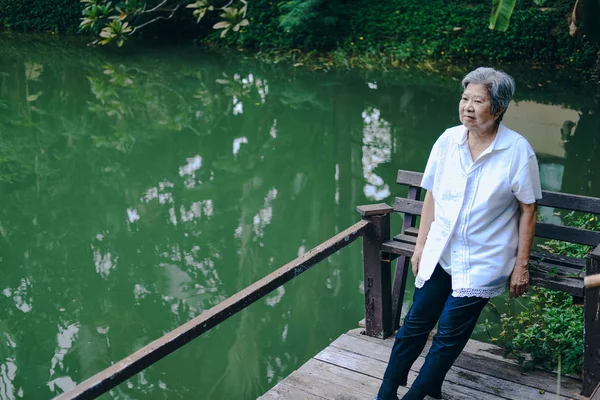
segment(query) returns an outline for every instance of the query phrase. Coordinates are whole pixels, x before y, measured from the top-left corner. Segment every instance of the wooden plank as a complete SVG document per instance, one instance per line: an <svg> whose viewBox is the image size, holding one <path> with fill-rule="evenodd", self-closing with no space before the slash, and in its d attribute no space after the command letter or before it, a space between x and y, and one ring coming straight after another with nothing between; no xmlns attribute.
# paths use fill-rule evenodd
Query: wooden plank
<svg viewBox="0 0 600 400"><path fill-rule="evenodd" d="M592 394L590 398L590 400L600 400L600 385L598 385Z"/></svg>
<svg viewBox="0 0 600 400"><path fill-rule="evenodd" d="M583 378L583 387L582 394L589 396L600 382L600 290L596 289L591 289L586 292L584 303L584 355ZM600 246L598 246L587 260L586 276L600 274Z"/></svg>
<svg viewBox="0 0 600 400"><path fill-rule="evenodd" d="M461 354L454 366L455 374L477 382L486 382L495 381L494 386L491 385L484 390L488 393L506 396L506 394L495 391L502 387L507 392L519 392L518 397L513 398L531 398L532 395L539 394L539 388L552 393L556 393L556 377L550 374L550 379L545 379L545 387L539 387L538 378L549 378L542 370L528 376L515 366L511 369L506 368L507 366L503 364L498 365L483 356L478 356L469 353ZM389 358L391 348L373 343L365 347L365 342L355 337L348 335L343 335L329 346L334 347L375 359L386 362ZM467 384L459 380L453 380L447 376L447 380L478 390L477 386ZM576 385L569 387L571 393L580 398L578 393L580 386ZM424 361L423 354L415 363L415 367L420 369ZM564 390L561 394L565 396Z"/></svg>
<svg viewBox="0 0 600 400"><path fill-rule="evenodd" d="M423 206L423 202L418 200L409 199L400 197L396 197L394 205L394 211L408 214L417 215L421 215L422 208Z"/></svg>
<svg viewBox="0 0 600 400"><path fill-rule="evenodd" d="M416 225L417 217L414 215L408 214L404 216L403 225L403 231L409 228L415 227ZM420 199L422 188L410 186L408 192L407 199L412 200L418 200Z"/></svg>
<svg viewBox="0 0 600 400"><path fill-rule="evenodd" d="M404 170L398 170L397 177L397 183L403 185L407 185L416 187L420 187L423 175L423 173L419 172L410 171Z"/></svg>
<svg viewBox="0 0 600 400"><path fill-rule="evenodd" d="M370 224L370 228L365 234L363 240L364 295L365 307L366 335L384 338L389 336L392 332L391 295L391 261L381 258L382 244L390 239L390 215L381 216L374 216L364 217Z"/></svg>
<svg viewBox="0 0 600 400"><path fill-rule="evenodd" d="M539 390L531 387L522 385L455 366L447 373L445 381L455 383L470 390L472 398L480 399L503 398L514 400L533 399L539 398ZM382 376L389 357L390 349L382 346L368 347L368 354L362 354L336 347L333 344L326 349L319 353L315 358L366 374ZM424 362L424 357L418 357L411 369L413 373L410 380L411 384ZM559 396L558 399L568 399L563 396ZM382 348L386 352L379 352Z"/></svg>
<svg viewBox="0 0 600 400"><path fill-rule="evenodd" d="M410 227L412 228L408 228L404 229L403 233L407 235L416 237L418 236L419 228L417 227Z"/></svg>
<svg viewBox="0 0 600 400"><path fill-rule="evenodd" d="M600 244L598 245L597 245L595 249L590 253L590 257L597 258L595 259L600 259Z"/></svg>
<svg viewBox="0 0 600 400"><path fill-rule="evenodd" d="M536 237L540 237L562 241L587 245L596 246L600 243L600 231L593 231L571 227L557 225L544 223L537 223L535 233Z"/></svg>
<svg viewBox="0 0 600 400"><path fill-rule="evenodd" d="M398 329L400 323L402 308L409 269L410 258L406 256L401 256L396 261L395 277L394 278L392 292L392 309L393 321L392 330ZM417 215L405 214L403 220L402 231L416 227ZM421 189L417 187L411 186L408 192L407 198L415 200L419 199L421 194Z"/></svg>
<svg viewBox="0 0 600 400"><path fill-rule="evenodd" d="M567 276L569 274L578 274L580 271L574 268L568 268L561 264L556 266L544 261L545 262L538 262L534 267L530 267L530 281L532 285L543 287L568 293L578 297L583 297L585 293L583 277ZM416 240L414 236L400 234L395 236L393 241L385 242L382 246L382 250L389 253L410 257L413 253Z"/></svg>
<svg viewBox="0 0 600 400"><path fill-rule="evenodd" d="M258 398L258 400L322 400L323 398L307 392L299 388L292 386L288 385L285 381L279 383L274 387L266 393Z"/></svg>
<svg viewBox="0 0 600 400"><path fill-rule="evenodd" d="M347 351L330 346L318 354L315 359L346 369L381 380L384 373L387 363L380 360L373 359L368 356ZM499 400L504 398L491 394L484 393L469 387L463 387L455 382L446 381L443 386L442 393L444 399L460 400L470 400L474 399L483 400ZM408 377L408 386L399 388L398 392L399 396L404 395L417 376L418 370L410 370Z"/></svg>
<svg viewBox="0 0 600 400"><path fill-rule="evenodd" d="M542 199L538 201L538 205L542 206L558 208L596 214L600 214L600 198L589 197L570 194L547 191L543 191L542 195Z"/></svg>
<svg viewBox="0 0 600 400"><path fill-rule="evenodd" d="M396 264L395 275L393 283L392 294L392 331L397 330L400 324L403 303L406 290L406 284L409 273L410 258L407 256L401 256L397 259Z"/></svg>
<svg viewBox="0 0 600 400"><path fill-rule="evenodd" d="M583 277L575 278L566 277L558 275L549 275L548 272L542 271L536 269L530 268L529 272L530 274L530 284L532 285L568 293L574 296L581 297L585 296L585 291Z"/></svg>
<svg viewBox="0 0 600 400"><path fill-rule="evenodd" d="M326 382L338 385L345 388L345 393L354 393L363 394L362 398L372 398L377 392L382 380L366 375L357 372L315 359L311 359L297 371L316 377ZM339 393L333 393L328 391L328 397L334 397Z"/></svg>
<svg viewBox="0 0 600 400"><path fill-rule="evenodd" d="M59 400L95 398L106 392L186 344L190 341L212 328L302 273L332 254L345 247L361 236L369 229L370 221L362 220L352 226L263 278L210 309L125 358L90 378L55 399Z"/></svg>
<svg viewBox="0 0 600 400"><path fill-rule="evenodd" d="M497 356L505 353L502 348L473 340L469 340L468 344L453 365L472 371L501 378L509 381L542 390L549 393L556 393L556 374L538 369L526 370L512 360L502 358L498 360ZM331 345L339 346L344 341L343 345L349 350L362 347L368 352L372 351L370 346L379 346L391 348L392 341L367 341L363 335L356 336L349 332L346 336L354 339L355 343L349 343L349 339L341 338L340 342L336 341ZM561 379L561 394L576 399L580 399L581 381L564 375ZM431 343L430 339L421 356L425 356L429 350ZM390 354L388 349L384 354Z"/></svg>
<svg viewBox="0 0 600 400"><path fill-rule="evenodd" d="M360 213L361 217L371 216L376 215L382 215L389 214L394 211L393 207L383 203L374 204L368 205L357 206L357 211Z"/></svg>
<svg viewBox="0 0 600 400"><path fill-rule="evenodd" d="M404 243L413 245L413 247L416 243L417 237L404 234L399 234L393 237L394 240Z"/></svg>
<svg viewBox="0 0 600 400"><path fill-rule="evenodd" d="M530 261L535 262L541 261L542 262L549 262L556 266L564 266L578 271L586 267L586 263L585 259L559 255L546 252L531 251L530 256Z"/></svg>
<svg viewBox="0 0 600 400"><path fill-rule="evenodd" d="M517 361L512 358L508 358L504 357L504 349L495 345L483 342L473 340L469 340L463 352L469 352L475 354L484 354L485 357L495 362L503 362L518 365ZM362 340L385 346L391 348L394 342L394 338L390 338L383 340L368 337L360 333L362 329L354 329L346 333L348 335L360 338ZM422 354L424 356L431 346L431 339L436 331L432 331L432 332Z"/></svg>
<svg viewBox="0 0 600 400"><path fill-rule="evenodd" d="M335 399L344 396L344 399L353 400L362 400L366 397L364 393L359 393L353 392L350 388L340 385L340 381L333 382L315 374L308 373L306 369L301 370L297 370L285 379L286 385L302 390L318 398L329 399ZM367 396L373 396L371 394Z"/></svg>
<svg viewBox="0 0 600 400"><path fill-rule="evenodd" d="M585 260L572 257L562 256L549 253L544 253L532 251L530 256L531 264L531 269L538 269L547 273L569 276L573 278L580 275L582 269L585 268ZM393 239L396 241L414 246L416 242L416 237L408 234L406 230L405 233L396 235Z"/></svg>
<svg viewBox="0 0 600 400"><path fill-rule="evenodd" d="M411 257L413 253L414 249L414 245L400 242L398 241L393 240L382 243L382 251L388 253Z"/></svg>
<svg viewBox="0 0 600 400"><path fill-rule="evenodd" d="M590 197L550 191L542 191L542 199L538 201L538 205L543 206L571 210L595 214L600 214L600 198ZM403 170L399 170L397 174L397 184L420 187L422 179L423 173Z"/></svg>
<svg viewBox="0 0 600 400"><path fill-rule="evenodd" d="M596 246L600 243L600 232L558 225L542 223L536 223L536 237L540 237L562 241L587 245ZM417 215L421 215L422 206L423 202L397 197L394 206L394 211Z"/></svg>

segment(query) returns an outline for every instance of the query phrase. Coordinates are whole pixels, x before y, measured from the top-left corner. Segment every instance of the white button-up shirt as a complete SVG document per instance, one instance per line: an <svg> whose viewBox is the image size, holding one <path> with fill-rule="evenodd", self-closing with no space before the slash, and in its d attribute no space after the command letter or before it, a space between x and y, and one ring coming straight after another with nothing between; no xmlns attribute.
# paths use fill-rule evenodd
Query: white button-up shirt
<svg viewBox="0 0 600 400"><path fill-rule="evenodd" d="M516 262L518 242L519 202L530 204L541 198L541 189L537 159L533 150L525 138L500 123L496 137L489 147L473 162L467 142L467 128L462 125L446 130L434 144L425 170L421 186L432 193L435 206L434 217L424 248L415 285L420 288L431 276L438 262L452 277L453 297L466 297L473 296L490 298L503 293Z"/></svg>

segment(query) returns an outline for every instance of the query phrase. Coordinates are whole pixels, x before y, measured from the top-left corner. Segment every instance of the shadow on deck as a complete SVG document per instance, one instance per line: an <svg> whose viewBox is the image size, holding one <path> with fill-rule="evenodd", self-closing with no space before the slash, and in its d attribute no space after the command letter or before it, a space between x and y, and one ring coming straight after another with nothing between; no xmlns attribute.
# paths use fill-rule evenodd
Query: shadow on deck
<svg viewBox="0 0 600 400"><path fill-rule="evenodd" d="M344 334L261 397L260 400L283 399L372 399L377 392L393 345L393 337L384 340L362 335L363 329L355 329ZM582 384L581 380L570 377L561 376L559 390L557 387L557 374L537 369L526 371L513 360L503 358L504 350L497 346L477 341L470 340L446 377L443 387L443 398L452 400L547 399L588 399L580 395ZM414 381L430 346L430 340L424 351L414 364L409 375L409 386ZM398 394L400 398L406 392L407 388L400 387Z"/></svg>

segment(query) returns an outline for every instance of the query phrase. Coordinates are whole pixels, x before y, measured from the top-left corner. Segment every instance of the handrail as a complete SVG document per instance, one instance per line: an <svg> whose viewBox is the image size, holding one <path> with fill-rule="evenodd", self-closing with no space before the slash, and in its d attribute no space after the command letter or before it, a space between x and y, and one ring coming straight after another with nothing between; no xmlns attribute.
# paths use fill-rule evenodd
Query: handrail
<svg viewBox="0 0 600 400"><path fill-rule="evenodd" d="M350 227L232 296L184 324L88 379L69 391L55 398L55 400L90 399L98 397L199 336L302 273L324 259L350 244L367 233L371 221L361 220Z"/></svg>

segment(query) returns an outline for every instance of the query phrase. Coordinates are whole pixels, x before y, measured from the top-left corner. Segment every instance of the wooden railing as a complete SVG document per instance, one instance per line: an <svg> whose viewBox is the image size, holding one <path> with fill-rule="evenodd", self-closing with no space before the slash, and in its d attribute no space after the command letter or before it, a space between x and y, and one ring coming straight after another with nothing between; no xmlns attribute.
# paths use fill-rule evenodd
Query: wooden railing
<svg viewBox="0 0 600 400"><path fill-rule="evenodd" d="M408 260L414 246L412 242L417 231L415 223L421 207L418 201L420 189L416 187L409 187L409 199L397 198L395 207L379 204L357 207L362 220L229 298L221 303L83 382L71 390L59 396L55 400L90 399L98 397L237 313L318 263L361 237L363 241L362 251L363 255L365 311L365 335L382 338L390 336L397 327L399 322L406 283ZM582 394L589 396L600 380L600 363L596 362L600 356L600 290L590 290L585 295L585 321L586 331L584 349L585 370ZM390 214L399 208L404 212L403 233L390 240ZM587 275L600 274L600 245L587 259ZM399 256L393 290L392 285L391 262ZM403 235L405 243L397 239Z"/></svg>
<svg viewBox="0 0 600 400"><path fill-rule="evenodd" d="M331 255L342 249L361 237L371 250L375 248L372 244L381 243L382 238L389 239L389 215L386 223L378 217L376 209L391 209L389 206L365 206L364 218L352 226L227 299L184 324L88 379L69 391L57 397L56 400L79 399L93 399L105 393L224 321ZM381 329L381 298L379 302L368 302L370 308L367 314L371 316L368 331L374 333ZM375 291L368 289L377 287L380 293L380 285L376 282L379 271L369 271L368 275L370 284L365 283L365 291L372 295ZM379 258L379 252L370 251L368 258ZM385 302L389 305L389 300L386 296Z"/></svg>

